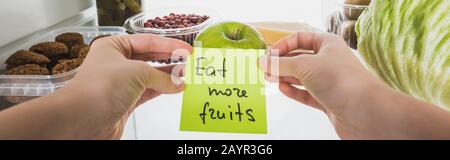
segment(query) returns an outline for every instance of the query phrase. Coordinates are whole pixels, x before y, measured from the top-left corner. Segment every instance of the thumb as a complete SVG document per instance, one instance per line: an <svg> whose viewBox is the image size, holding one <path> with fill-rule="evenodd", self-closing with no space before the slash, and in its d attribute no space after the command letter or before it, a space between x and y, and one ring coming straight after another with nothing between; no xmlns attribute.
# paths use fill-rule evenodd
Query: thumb
<svg viewBox="0 0 450 160"><path fill-rule="evenodd" d="M148 89L152 89L160 93L165 94L173 94L181 92L184 88L184 84L182 79L157 69L145 63L147 66L147 70L145 76L146 82L146 86Z"/></svg>
<svg viewBox="0 0 450 160"><path fill-rule="evenodd" d="M279 57L266 55L259 58L259 66L267 73L273 76L277 76L279 77L283 76L299 78L299 72L300 74L302 68L298 67L299 63L296 57Z"/></svg>

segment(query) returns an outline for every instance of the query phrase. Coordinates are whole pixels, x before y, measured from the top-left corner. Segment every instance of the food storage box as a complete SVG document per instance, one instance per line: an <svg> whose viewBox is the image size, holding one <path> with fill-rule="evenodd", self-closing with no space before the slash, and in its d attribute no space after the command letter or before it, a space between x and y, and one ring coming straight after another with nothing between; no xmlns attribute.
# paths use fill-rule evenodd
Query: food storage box
<svg viewBox="0 0 450 160"><path fill-rule="evenodd" d="M199 32L210 24L217 19L217 14L213 11L209 9L204 8L192 7L178 7L176 8L163 8L157 9L147 10L139 14L129 18L124 24L124 28L126 28L128 32L133 34L142 33L146 33L159 35L167 37L179 39L184 41L192 45L195 38ZM200 24L193 26L184 28L170 29L164 29L148 28L144 26L144 23L148 21L149 19L153 19L157 17L161 17L166 16L172 13L179 14L190 14L205 15L209 16L209 19Z"/></svg>
<svg viewBox="0 0 450 160"><path fill-rule="evenodd" d="M47 95L64 86L69 80L73 78L77 71L76 69L62 74L41 76L33 75L3 75L6 69L5 61L14 53L19 50L28 50L33 45L42 42L53 41L57 35L68 32L76 32L81 33L84 37L85 43L89 44L94 37L101 35L122 35L127 34L125 29L121 27L71 27L67 28L62 28L54 30L29 41L26 43L18 46L9 51L5 51L5 53L0 53L0 110L19 103L38 97Z"/></svg>
<svg viewBox="0 0 450 160"><path fill-rule="evenodd" d="M357 49L357 38L355 30L355 26L357 21L359 17L364 11L368 6L371 0L324 0L324 7L325 23L327 32L339 35L344 39L351 48Z"/></svg>

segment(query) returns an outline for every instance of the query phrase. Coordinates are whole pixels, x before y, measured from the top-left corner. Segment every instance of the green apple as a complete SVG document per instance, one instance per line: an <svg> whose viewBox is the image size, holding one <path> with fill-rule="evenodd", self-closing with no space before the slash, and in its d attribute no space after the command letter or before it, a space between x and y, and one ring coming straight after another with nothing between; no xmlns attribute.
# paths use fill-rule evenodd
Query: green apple
<svg viewBox="0 0 450 160"><path fill-rule="evenodd" d="M206 48L229 48L250 49L266 49L267 47L263 38L261 34L255 29L249 25L243 23L235 22L221 22L208 27L204 30L197 36L195 40L197 43L201 42L201 47Z"/></svg>

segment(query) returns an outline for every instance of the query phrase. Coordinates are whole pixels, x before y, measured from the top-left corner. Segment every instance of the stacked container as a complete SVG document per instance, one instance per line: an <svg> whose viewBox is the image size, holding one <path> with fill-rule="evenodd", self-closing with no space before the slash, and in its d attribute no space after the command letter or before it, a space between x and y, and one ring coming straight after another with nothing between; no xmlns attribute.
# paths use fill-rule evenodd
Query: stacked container
<svg viewBox="0 0 450 160"><path fill-rule="evenodd" d="M324 12L326 16L325 29L326 27L327 32L339 35L344 39L351 48L357 49L357 38L355 30L355 25L359 17L367 8L371 1L372 0L324 0Z"/></svg>

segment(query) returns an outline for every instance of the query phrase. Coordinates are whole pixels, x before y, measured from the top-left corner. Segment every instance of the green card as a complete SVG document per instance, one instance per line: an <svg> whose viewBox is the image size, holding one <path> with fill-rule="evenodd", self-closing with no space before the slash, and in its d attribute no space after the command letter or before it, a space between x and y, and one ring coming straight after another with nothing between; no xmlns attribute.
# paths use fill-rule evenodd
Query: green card
<svg viewBox="0 0 450 160"><path fill-rule="evenodd" d="M182 110L180 126L181 131L215 132L236 133L246 133L267 134L266 105L265 86L264 73L258 67L258 57L263 56L267 50L245 49L226 49L204 48L194 48L193 54L188 57L186 65L185 80L186 85L183 96Z"/></svg>

